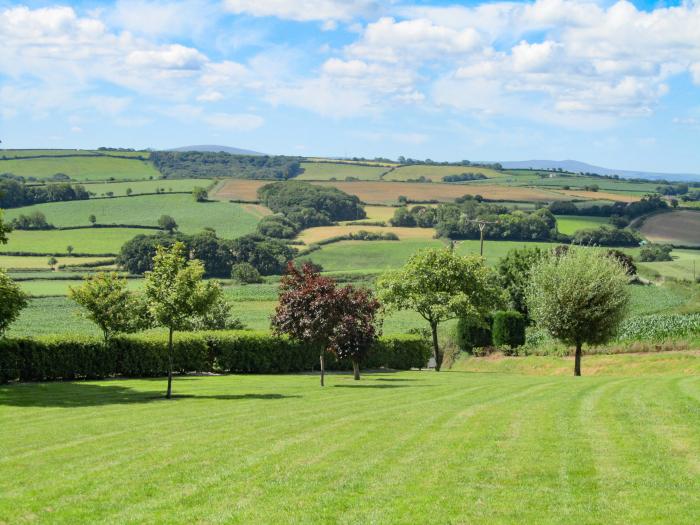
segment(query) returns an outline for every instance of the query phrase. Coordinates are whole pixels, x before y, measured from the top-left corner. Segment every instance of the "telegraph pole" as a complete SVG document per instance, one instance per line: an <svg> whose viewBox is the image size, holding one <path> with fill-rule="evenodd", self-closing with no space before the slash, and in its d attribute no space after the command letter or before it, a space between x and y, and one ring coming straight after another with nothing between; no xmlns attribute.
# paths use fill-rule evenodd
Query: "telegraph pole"
<svg viewBox="0 0 700 525"><path fill-rule="evenodd" d="M488 221L481 219L465 219L465 222L473 222L477 224L479 228L480 234L480 256L484 257L483 256L484 235L484 231L487 224L498 224L498 221Z"/></svg>

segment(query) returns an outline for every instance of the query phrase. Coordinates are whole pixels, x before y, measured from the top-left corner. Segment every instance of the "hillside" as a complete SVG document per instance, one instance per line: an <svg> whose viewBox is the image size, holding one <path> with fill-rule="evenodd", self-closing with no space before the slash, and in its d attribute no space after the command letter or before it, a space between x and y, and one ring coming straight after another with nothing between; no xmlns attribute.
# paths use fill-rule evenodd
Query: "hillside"
<svg viewBox="0 0 700 525"><path fill-rule="evenodd" d="M170 149L166 151L185 152L212 152L216 153L221 152L236 155L266 155L256 151L233 147L218 145L193 145L191 146L184 146Z"/></svg>

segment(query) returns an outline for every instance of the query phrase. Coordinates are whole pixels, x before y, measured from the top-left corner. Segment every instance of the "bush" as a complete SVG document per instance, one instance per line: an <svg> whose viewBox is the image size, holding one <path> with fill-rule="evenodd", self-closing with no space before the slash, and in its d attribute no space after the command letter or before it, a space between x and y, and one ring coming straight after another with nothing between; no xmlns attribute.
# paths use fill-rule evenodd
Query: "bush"
<svg viewBox="0 0 700 525"><path fill-rule="evenodd" d="M249 263L239 263L232 266L231 278L239 284L255 284L263 282L263 278L255 267Z"/></svg>
<svg viewBox="0 0 700 525"><path fill-rule="evenodd" d="M39 381L63 379L102 378L114 376L141 377L164 376L168 369L168 343L166 334L141 334L115 337L106 343L97 337L54 336L42 338L0 339L0 382L15 381ZM174 340L174 372L193 372L286 373L313 369L318 366L318 350L265 332L239 331L213 331L177 333ZM430 352L428 346L421 336L405 335L384 337L378 340L362 364L366 368L382 368L405 369L426 367ZM327 354L327 369L346 370L353 368L349 360L338 360Z"/></svg>
<svg viewBox="0 0 700 525"><path fill-rule="evenodd" d="M671 253L672 249L672 246L659 244L647 244L640 249L639 256L639 261L644 262L648 262L671 261L672 259Z"/></svg>
<svg viewBox="0 0 700 525"><path fill-rule="evenodd" d="M455 336L456 342L461 350L470 353L474 353L474 348L482 348L492 346L492 329L491 331L492 318L488 317L483 324L478 322L472 318L460 318L457 323Z"/></svg>
<svg viewBox="0 0 700 525"><path fill-rule="evenodd" d="M493 341L496 346L501 347L506 347L511 351L525 343L525 335L526 321L523 315L516 311L499 311L494 314L492 328Z"/></svg>

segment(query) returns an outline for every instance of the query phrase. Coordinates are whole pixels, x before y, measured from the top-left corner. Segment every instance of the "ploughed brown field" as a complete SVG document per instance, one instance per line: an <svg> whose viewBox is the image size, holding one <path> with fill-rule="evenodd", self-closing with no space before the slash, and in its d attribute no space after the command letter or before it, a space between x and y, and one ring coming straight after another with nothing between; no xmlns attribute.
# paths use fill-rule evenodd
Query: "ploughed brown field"
<svg viewBox="0 0 700 525"><path fill-rule="evenodd" d="M515 201L537 201L566 200L570 198L558 192L534 188L501 186L497 185L477 185L367 181L348 182L340 181L311 182L325 186L333 186L349 194L356 195L365 203L395 203L401 195L413 201L432 201L449 202L462 195L480 195L487 199ZM225 200L231 199L236 200L253 201L257 200L257 189L271 181L237 179L233 179L222 183L214 193L215 198ZM595 194L597 198L601 198L600 194Z"/></svg>
<svg viewBox="0 0 700 525"><path fill-rule="evenodd" d="M678 245L700 245L700 211L684 210L679 210L670 212L654 215L645 219L639 230L646 238L653 242L670 243Z"/></svg>

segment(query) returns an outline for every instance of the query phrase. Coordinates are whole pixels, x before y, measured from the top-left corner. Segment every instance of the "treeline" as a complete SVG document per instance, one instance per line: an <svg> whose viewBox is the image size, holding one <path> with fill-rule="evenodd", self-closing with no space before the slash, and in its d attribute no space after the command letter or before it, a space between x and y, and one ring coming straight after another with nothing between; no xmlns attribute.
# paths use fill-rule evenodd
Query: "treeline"
<svg viewBox="0 0 700 525"><path fill-rule="evenodd" d="M207 276L227 278L231 276L233 267L244 263L249 264L262 275L281 274L289 261L294 257L296 251L280 241L255 234L248 235L232 240L219 238L214 231L206 230L195 235L173 234L139 235L128 241L122 247L116 262L131 274L142 274L153 269L153 260L157 246L170 247L178 241L183 242L191 258L202 261Z"/></svg>
<svg viewBox="0 0 700 525"><path fill-rule="evenodd" d="M300 161L299 157L253 155L234 155L222 152L184 152L156 151L151 153L150 158L156 168L160 171L164 178L203 178L228 177L250 179L270 179L285 180L295 177L301 172Z"/></svg>
<svg viewBox="0 0 700 525"><path fill-rule="evenodd" d="M332 187L319 186L297 181L283 183L274 183L263 186L258 191L258 197L262 203L277 214L262 218L258 226L258 234L278 238L291 238L304 228L329 225L339 221L365 219L366 214L359 198Z"/></svg>
<svg viewBox="0 0 700 525"><path fill-rule="evenodd" d="M443 177L442 180L447 183L468 181L481 180L488 179L485 175L481 173L460 173L462 174L448 175Z"/></svg>
<svg viewBox="0 0 700 525"><path fill-rule="evenodd" d="M596 205L580 207L569 201L557 201L550 204L549 209L554 215L576 215L587 216L610 217L616 216L621 217L625 217L630 220L655 211L668 208L669 204L658 195L645 195L641 200L629 203L617 202L607 205Z"/></svg>
<svg viewBox="0 0 700 525"><path fill-rule="evenodd" d="M90 195L83 185L66 183L54 183L43 185L29 185L14 177L10 178L4 176L0 178L0 208L13 208L50 202L57 202L89 199Z"/></svg>
<svg viewBox="0 0 700 525"><path fill-rule="evenodd" d="M503 168L500 163L495 163L473 162L468 160L464 160L456 162L439 161L435 161L429 158L424 160L410 158L410 157L399 156L397 160L399 164L406 165L421 165L444 166L463 166L487 168L497 170L502 170Z"/></svg>

